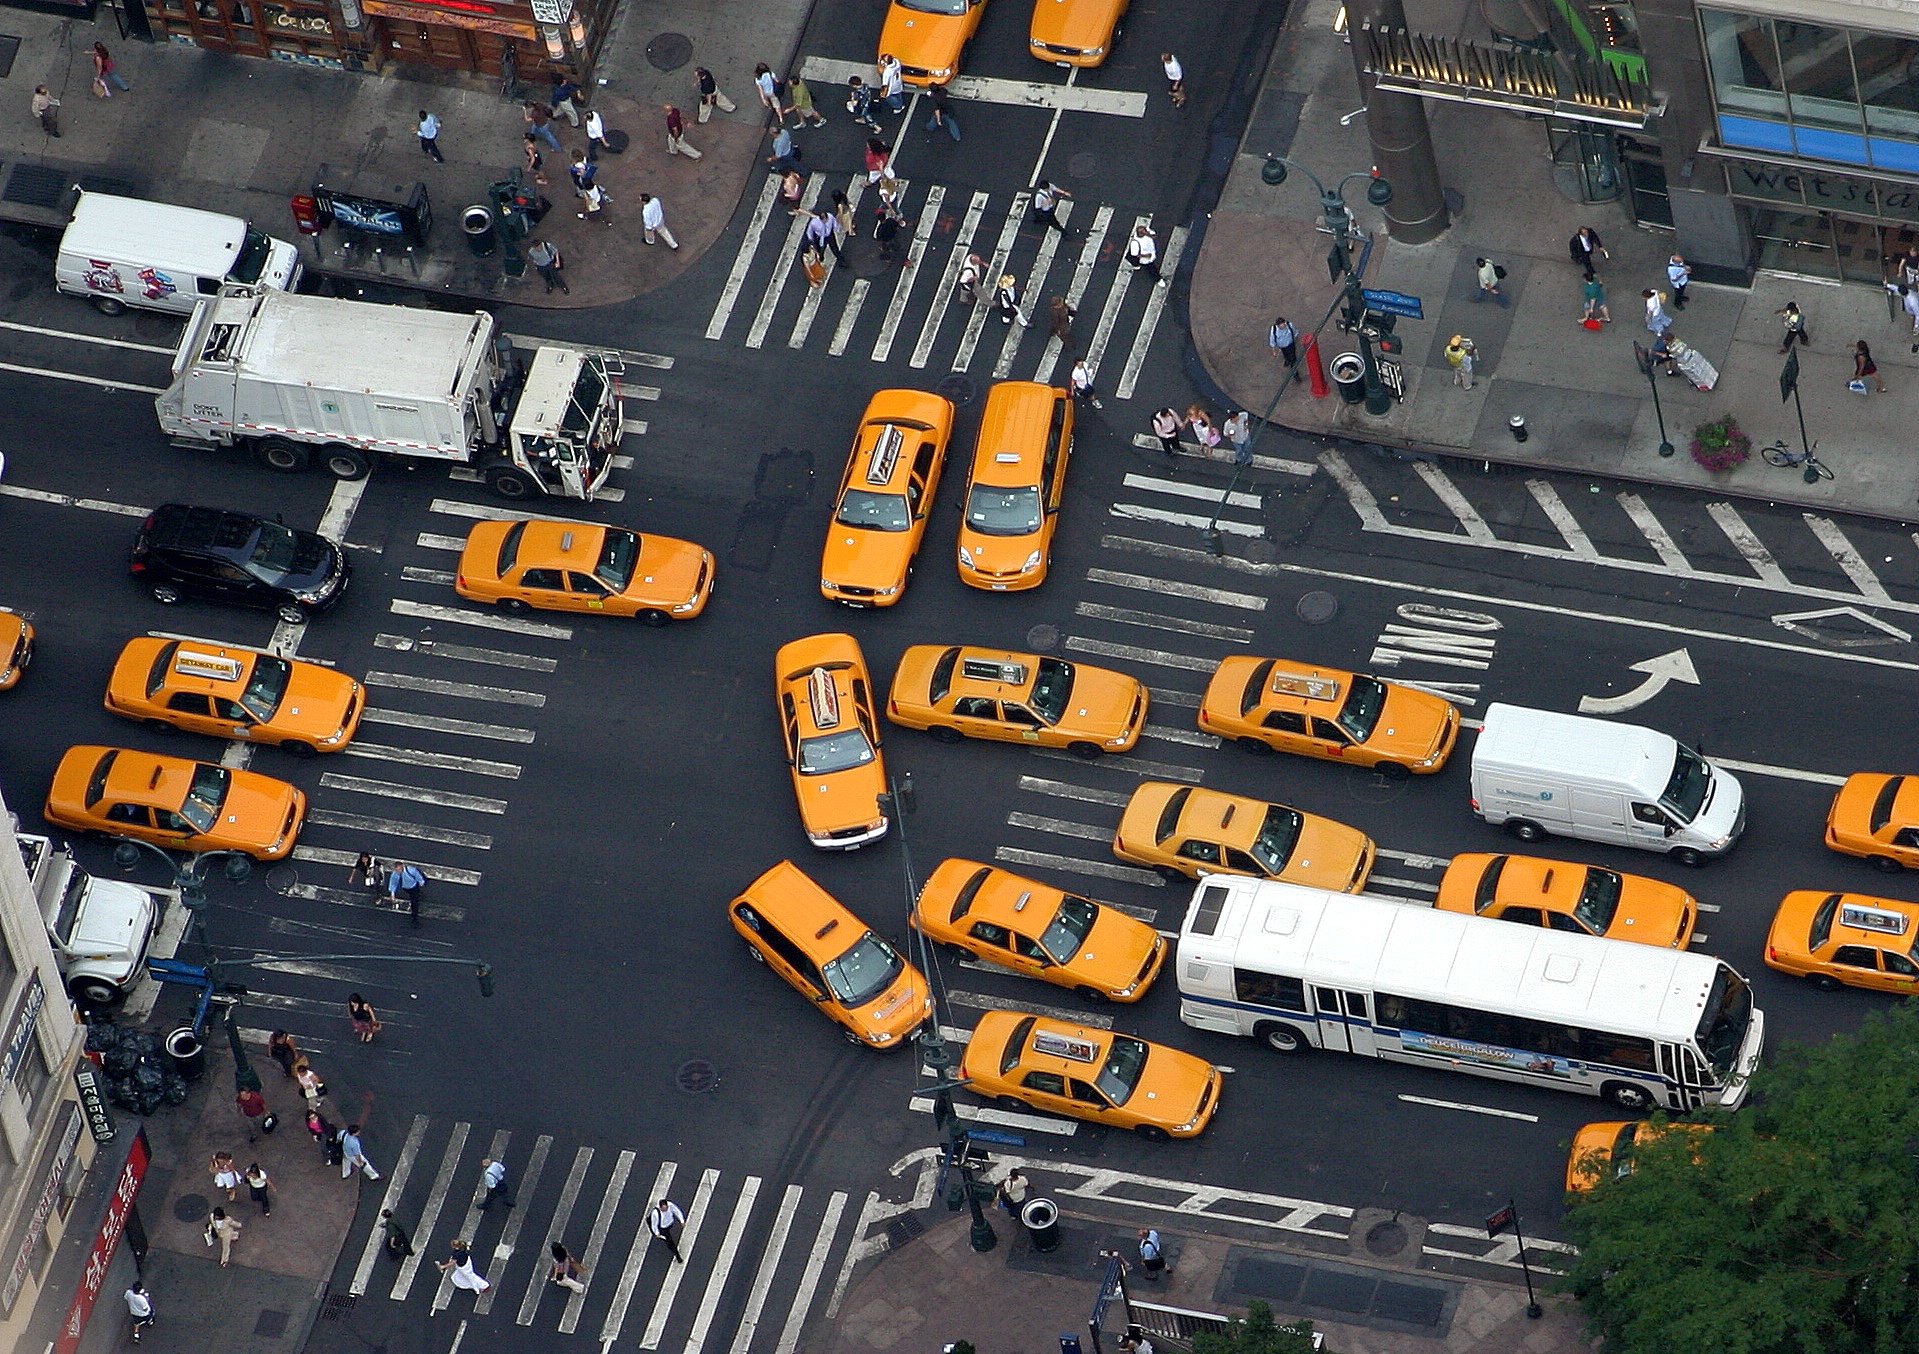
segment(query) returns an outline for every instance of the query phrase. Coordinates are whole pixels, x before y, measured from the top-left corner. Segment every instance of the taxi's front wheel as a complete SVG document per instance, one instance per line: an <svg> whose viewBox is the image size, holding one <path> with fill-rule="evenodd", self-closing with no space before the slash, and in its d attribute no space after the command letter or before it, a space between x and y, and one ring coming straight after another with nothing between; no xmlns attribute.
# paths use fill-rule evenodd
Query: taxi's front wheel
<svg viewBox="0 0 1919 1354"><path fill-rule="evenodd" d="M1170 1140L1170 1134L1164 1129L1154 1124L1139 1124L1135 1130L1139 1136L1146 1140L1154 1142L1165 1142Z"/></svg>

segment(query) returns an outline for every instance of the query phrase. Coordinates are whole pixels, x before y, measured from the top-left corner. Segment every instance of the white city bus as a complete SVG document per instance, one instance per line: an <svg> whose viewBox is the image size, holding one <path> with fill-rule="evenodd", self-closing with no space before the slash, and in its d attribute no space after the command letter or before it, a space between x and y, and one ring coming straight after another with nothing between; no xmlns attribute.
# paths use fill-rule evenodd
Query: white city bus
<svg viewBox="0 0 1919 1354"><path fill-rule="evenodd" d="M1738 1107L1761 1052L1764 1024L1744 977L1712 956L1439 911L1419 905L1216 874L1198 885L1178 940L1177 969L1182 1021L1198 1028L1253 1037L1279 1052L1328 1049L1597 1095L1627 1110Z"/></svg>

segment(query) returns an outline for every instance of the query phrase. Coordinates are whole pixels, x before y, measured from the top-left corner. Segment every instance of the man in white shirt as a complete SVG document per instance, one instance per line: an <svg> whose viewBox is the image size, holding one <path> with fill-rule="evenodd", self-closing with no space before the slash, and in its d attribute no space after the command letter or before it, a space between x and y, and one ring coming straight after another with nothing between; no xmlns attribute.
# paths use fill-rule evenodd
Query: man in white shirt
<svg viewBox="0 0 1919 1354"><path fill-rule="evenodd" d="M653 1236L665 1243L677 1263L685 1263L678 1244L685 1217L679 1206L668 1199L662 1197L648 1213L648 1226Z"/></svg>
<svg viewBox="0 0 1919 1354"><path fill-rule="evenodd" d="M1143 223L1136 227L1135 233L1127 242L1126 259L1136 270L1149 273L1154 277L1159 285L1166 285L1166 280L1160 272L1157 261L1158 249L1156 238L1148 225Z"/></svg>
<svg viewBox="0 0 1919 1354"><path fill-rule="evenodd" d="M644 242L649 245L656 243L656 237L664 239L671 249L676 250L680 247L674 235L665 223L663 206L658 199L647 193L641 193L643 237Z"/></svg>
<svg viewBox="0 0 1919 1354"><path fill-rule="evenodd" d="M124 1294L131 1320L131 1339L137 1343L142 1340L144 1330L154 1325L155 1321L153 1303L143 1284L136 1280Z"/></svg>

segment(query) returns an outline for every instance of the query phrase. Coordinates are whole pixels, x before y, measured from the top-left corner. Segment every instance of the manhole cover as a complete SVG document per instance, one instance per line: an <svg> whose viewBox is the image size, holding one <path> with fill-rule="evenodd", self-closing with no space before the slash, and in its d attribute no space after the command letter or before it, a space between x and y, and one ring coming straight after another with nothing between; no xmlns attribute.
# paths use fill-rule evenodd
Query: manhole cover
<svg viewBox="0 0 1919 1354"><path fill-rule="evenodd" d="M1069 157L1067 164L1069 181L1090 182L1099 176L1100 158L1092 152L1080 152Z"/></svg>
<svg viewBox="0 0 1919 1354"><path fill-rule="evenodd" d="M978 386L975 380L967 375L955 373L939 381L935 391L958 406L967 406L976 398Z"/></svg>
<svg viewBox="0 0 1919 1354"><path fill-rule="evenodd" d="M1058 626L1050 624L1039 624L1031 628L1027 634L1027 642L1030 648L1036 651L1047 652L1057 647L1060 637Z"/></svg>
<svg viewBox="0 0 1919 1354"><path fill-rule="evenodd" d="M196 1193L189 1192L181 1195L175 1202L173 1208L174 1216L183 1221L198 1221L206 1217L210 1214L211 1205L207 1197Z"/></svg>
<svg viewBox="0 0 1919 1354"><path fill-rule="evenodd" d="M709 1092L718 1089L720 1079L717 1070L710 1061L703 1059L694 1059L683 1063L677 1074L677 1081L681 1090L693 1094Z"/></svg>
<svg viewBox="0 0 1919 1354"><path fill-rule="evenodd" d="M270 890L283 896L291 896L298 885L300 879L298 867L290 864L283 863L273 866L267 873L264 881Z"/></svg>
<svg viewBox="0 0 1919 1354"><path fill-rule="evenodd" d="M1339 605L1335 596L1329 592L1317 590L1303 595L1296 604L1296 614L1302 622L1312 625L1324 624L1335 618L1339 610Z"/></svg>
<svg viewBox="0 0 1919 1354"><path fill-rule="evenodd" d="M1398 1222L1384 1221L1373 1226L1367 1233L1365 1239L1366 1249L1372 1254L1383 1257L1395 1256L1405 1249L1408 1241L1408 1230Z"/></svg>
<svg viewBox="0 0 1919 1354"><path fill-rule="evenodd" d="M692 41L685 35L671 32L658 35L646 47L646 58L655 68L662 71L675 71L686 65L690 60L692 53Z"/></svg>
<svg viewBox="0 0 1919 1354"><path fill-rule="evenodd" d="M1277 546L1270 540L1263 537L1248 541L1244 548L1244 555L1251 562L1261 564L1271 564L1277 559L1278 551Z"/></svg>

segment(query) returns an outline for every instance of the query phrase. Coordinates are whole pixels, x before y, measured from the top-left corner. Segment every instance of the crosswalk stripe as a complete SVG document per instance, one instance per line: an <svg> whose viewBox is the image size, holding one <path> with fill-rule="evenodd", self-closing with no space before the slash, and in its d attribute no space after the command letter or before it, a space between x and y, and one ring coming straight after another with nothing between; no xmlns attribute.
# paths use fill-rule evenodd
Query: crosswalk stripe
<svg viewBox="0 0 1919 1354"><path fill-rule="evenodd" d="M787 238L778 250L758 308L748 332L745 346L754 349L762 347L782 294L793 274L801 249L807 222L807 215L816 204L824 183L824 175L816 175L807 183L799 205L802 210L791 216Z"/></svg>
<svg viewBox="0 0 1919 1354"><path fill-rule="evenodd" d="M1029 325L1007 324L1000 352L993 369L995 380L1009 375L1018 348L1032 329L1030 321L1043 320L1045 315L1042 299L1050 289L1047 282L1058 242L1058 232L1047 230L1021 290L1025 300L1024 313ZM1016 196L1014 205L1022 220L1031 195L1023 192ZM1045 333L1047 327L1043 324L1037 332Z"/></svg>
<svg viewBox="0 0 1919 1354"><path fill-rule="evenodd" d="M392 1162L379 1208L374 1211L376 1223L365 1244L349 1285L349 1295L357 1297L365 1295L369 1287L374 1266L383 1248L384 1232L377 1224L381 1211L398 1207L422 1141L428 1121L425 1116L416 1113L398 1157Z"/></svg>
<svg viewBox="0 0 1919 1354"><path fill-rule="evenodd" d="M1202 702L1201 694L1156 687L1148 687L1152 703L1177 708L1198 710Z"/></svg>
<svg viewBox="0 0 1919 1354"><path fill-rule="evenodd" d="M1002 224L1000 234L987 261L986 275L979 285L978 292L983 295L996 295L999 281L1007 272L1007 262L1031 193L1023 191L1016 195L1012 207ZM988 314L997 308L992 305L976 303L965 327L950 368L957 373L969 369ZM1036 303L1034 293L1030 286L1024 289L1027 302L1026 310L1030 312Z"/></svg>
<svg viewBox="0 0 1919 1354"><path fill-rule="evenodd" d="M920 216L908 249L907 262L901 267L891 303L883 318L880 333L871 352L871 361L882 362L888 360L905 312L914 285L925 260L929 239L937 221L945 190L943 186L935 185L930 189L920 210ZM905 181L901 180L901 193L905 191Z"/></svg>
<svg viewBox="0 0 1919 1354"><path fill-rule="evenodd" d="M643 1223L633 1237L615 1294L603 1323L599 1339L603 1347L609 1347L621 1331L650 1246L651 1238L649 1229ZM649 1209L654 1201L670 1197L670 1188L677 1170L677 1162L665 1161L659 1166L653 1184L643 1201Z"/></svg>
<svg viewBox="0 0 1919 1354"><path fill-rule="evenodd" d="M1864 597L1877 601L1891 600L1885 588L1858 550L1853 546L1837 523L1828 518L1808 512L1802 515L1808 526Z"/></svg>
<svg viewBox="0 0 1919 1354"><path fill-rule="evenodd" d="M1102 1029L1111 1029L1115 1023L1113 1016L1096 1011L1069 1008L1036 1001L1023 997L1018 1002L1019 1009L1052 1019ZM983 1011L1003 1010L1007 1004L1006 999L998 996L961 990L949 990L948 1000L952 1005ZM1008 972L1003 968L997 968L1000 973ZM1148 909L1148 920L1154 914Z"/></svg>
<svg viewBox="0 0 1919 1354"><path fill-rule="evenodd" d="M1269 600L1263 596L1187 583L1175 580L1092 567L1086 574L1087 581L1141 591L1257 611L1265 610Z"/></svg>
<svg viewBox="0 0 1919 1354"><path fill-rule="evenodd" d="M341 751L342 756L433 767L504 779L519 779L522 768L517 764L373 744L357 740Z"/></svg>
<svg viewBox="0 0 1919 1354"><path fill-rule="evenodd" d="M823 284L817 287L809 286L788 341L789 349L797 349L803 347L828 288ZM855 176L852 180L847 195L849 212L857 221L857 208L867 185L864 176ZM839 262L836 256L833 267L839 267Z"/></svg>
<svg viewBox="0 0 1919 1354"><path fill-rule="evenodd" d="M315 847L303 844L296 847L292 854L295 859L336 866L344 871L352 868L357 860L358 852ZM432 881L471 886L479 882L481 872L433 864L409 856L409 860ZM431 904L423 904L423 913L431 916ZM309 812L309 821L315 821L319 815Z"/></svg>
<svg viewBox="0 0 1919 1354"><path fill-rule="evenodd" d="M1089 286L1115 210L1109 205L1102 204L1095 212L1085 237L1066 296L1067 303L1077 311ZM1033 379L1040 382L1050 382L1061 354L1057 341L1051 341L1043 352Z"/></svg>
<svg viewBox="0 0 1919 1354"><path fill-rule="evenodd" d="M1218 488L1203 484L1132 473L1128 473L1122 478L1126 488L1143 489L1176 497L1200 501L1212 505L1224 505L1258 510L1263 507L1265 497L1261 494L1238 491L1225 492Z"/></svg>
<svg viewBox="0 0 1919 1354"><path fill-rule="evenodd" d="M643 1349L658 1349L679 1288L687 1272L688 1266L682 1262L669 1264L667 1273L639 1347ZM681 1255L691 1255L707 1215L707 1207L718 1178L717 1170L709 1169L703 1172L694 1196L685 1211L687 1216L679 1242Z"/></svg>
<svg viewBox="0 0 1919 1354"><path fill-rule="evenodd" d="M1123 792L1109 791L1038 777L1022 775L1018 781L1018 788L1056 797L1123 809L1132 796Z"/></svg>
<svg viewBox="0 0 1919 1354"><path fill-rule="evenodd" d="M1368 878L1367 887L1369 891L1375 886L1381 886L1416 892L1436 894L1439 886L1437 882L1422 881L1388 876L1373 875Z"/></svg>
<svg viewBox="0 0 1919 1354"><path fill-rule="evenodd" d="M465 547L465 538L430 532L422 532L417 534L415 542L416 546L422 549L458 554L463 552Z"/></svg>
<svg viewBox="0 0 1919 1354"><path fill-rule="evenodd" d="M1097 369L1137 270L1122 260L1112 277L1105 302L1093 335L1087 346L1087 362ZM1138 215L1124 233L1129 240L1140 225L1150 225L1151 215Z"/></svg>
<svg viewBox="0 0 1919 1354"><path fill-rule="evenodd" d="M503 799L454 793L399 783L329 772L320 777L320 786L344 791L474 812L505 814L508 802Z"/></svg>
<svg viewBox="0 0 1919 1354"><path fill-rule="evenodd" d="M440 586L452 586L456 580L456 574L452 571L426 568L417 566L403 566L401 573L402 581Z"/></svg>
<svg viewBox="0 0 1919 1354"><path fill-rule="evenodd" d="M1062 1137L1077 1135L1078 1123L1072 1120L1051 1118L956 1100L954 1106L955 1118ZM933 1096L919 1095L909 1100L909 1108L916 1112L932 1115L935 1105Z"/></svg>
<svg viewBox="0 0 1919 1354"><path fill-rule="evenodd" d="M1305 477L1312 477L1320 468L1316 463L1294 460L1255 453L1247 464L1250 468ZM1132 435L1132 445L1143 451L1164 454L1164 449L1156 436L1145 432ZM1189 449L1187 453L1207 460L1217 460L1211 449L1200 448L1197 443L1181 440L1180 447Z"/></svg>
<svg viewBox="0 0 1919 1354"><path fill-rule="evenodd" d="M1090 765L1144 778L1171 780L1194 784L1202 783L1206 775L1202 769L1143 758L1135 752L1103 758ZM1031 754L1036 758L1089 765L1075 754L1062 749L1033 749Z"/></svg>
<svg viewBox="0 0 1919 1354"><path fill-rule="evenodd" d="M779 178L769 174L763 184L760 197L705 333L706 339L717 340L722 337L740 293L766 227L770 219L779 188Z"/></svg>
<svg viewBox="0 0 1919 1354"><path fill-rule="evenodd" d="M1075 613L1086 618L1240 644L1250 643L1254 631L1243 627L1196 621L1182 617L1128 608L1111 607L1100 604L1081 602L1076 605Z"/></svg>
<svg viewBox="0 0 1919 1354"><path fill-rule="evenodd" d="M482 1216L480 1205L483 1197L480 1189L469 1191L467 1207L456 1235L464 1239L475 1238ZM454 1289L451 1272L442 1273L429 1310L435 1314L446 1309L450 1303ZM507 1257L501 1254L501 1247L496 1245L490 1266L484 1264L478 1252L473 1252L473 1266L491 1286L496 1280L487 1271L491 1269L494 1275L503 1268ZM496 1129L484 1154L485 1159L501 1159L511 1139L510 1130ZM483 1297L489 1294L478 1294L475 1298Z"/></svg>
<svg viewBox="0 0 1919 1354"><path fill-rule="evenodd" d="M855 279L850 286L846 306L829 348L829 355L837 357L843 355L848 345L871 286L867 279Z"/></svg>
<svg viewBox="0 0 1919 1354"><path fill-rule="evenodd" d="M1110 514L1118 518L1157 522L1169 525L1202 529L1212 528L1226 534L1255 539L1264 537L1264 529L1259 525L1242 523L1213 514L1175 512L1144 505L1116 503L1109 507Z"/></svg>
<svg viewBox="0 0 1919 1354"><path fill-rule="evenodd" d="M581 1257L581 1266L590 1274L596 1269L615 1215L622 1201L626 1183L637 1155L631 1149L620 1152L590 1233L586 1251ZM586 1299L586 1292L573 1292L570 1296L557 1329L562 1333L570 1334L575 1331Z"/></svg>
<svg viewBox="0 0 1919 1354"><path fill-rule="evenodd" d="M748 1354L758 1329L759 1318L767 1298L803 1193L802 1186L789 1184L773 1219L773 1226L752 1284L746 1305L729 1354ZM608 1338L603 1332L603 1342Z"/></svg>
<svg viewBox="0 0 1919 1354"><path fill-rule="evenodd" d="M1707 503L1707 511L1747 562L1757 576L1771 583L1785 584L1787 580L1771 553L1730 502Z"/></svg>
<svg viewBox="0 0 1919 1354"><path fill-rule="evenodd" d="M627 366L637 366L655 369L672 369L676 360L668 355L610 347L603 344L589 344L542 336L532 336L508 333L507 337L522 347L545 347L560 348L591 355L610 355L619 359Z"/></svg>
<svg viewBox="0 0 1919 1354"><path fill-rule="evenodd" d="M1425 854L1380 847L1377 853L1380 857L1396 860L1414 868L1433 870L1444 869L1451 863L1451 857L1437 857Z"/></svg>
<svg viewBox="0 0 1919 1354"><path fill-rule="evenodd" d="M1561 535L1574 556L1586 559L1597 559L1600 553L1552 484L1541 479L1528 479L1526 488Z"/></svg>
<svg viewBox="0 0 1919 1354"><path fill-rule="evenodd" d="M1195 731L1162 726L1148 725L1143 731L1143 737L1190 746L1212 749L1218 748L1222 741L1219 736Z"/></svg>
<svg viewBox="0 0 1919 1354"><path fill-rule="evenodd" d="M541 1134L537 1139L524 1171L519 1173L515 1188L523 1206L513 1209L496 1249L494 1265L488 1271L487 1278L492 1287L477 1299L474 1310L477 1315L483 1315L490 1311L496 1296L502 1291L504 1263L516 1252L518 1237L526 1219L554 1139L550 1134ZM543 1277L536 1253L535 1264L535 1278Z"/></svg>
<svg viewBox="0 0 1919 1354"><path fill-rule="evenodd" d="M455 482L471 484L486 484L486 476L480 471L471 467L453 466L448 469L447 474L448 479ZM626 496L626 489L616 486L604 486L593 494L593 502L614 503L622 502ZM525 510L519 510L522 516Z"/></svg>
<svg viewBox="0 0 1919 1354"><path fill-rule="evenodd" d="M1036 275L1049 275L1054 254L1067 237L1064 233L1044 228L1035 271ZM1042 382L1049 381L1063 349L1060 339L1049 332L1042 351L1034 380ZM1055 210L1055 218L1070 229L1072 212L1076 204L1071 199L1061 199ZM1003 367L995 367L994 379L1002 379L1010 374L1011 366L1010 361ZM1069 308L1077 310L1077 297L1070 294L1062 294ZM1076 268L1073 281L1077 281L1079 276ZM1074 282L1068 281L1068 293ZM1034 306L1037 311L1037 295Z"/></svg>
<svg viewBox="0 0 1919 1354"><path fill-rule="evenodd" d="M410 1292L416 1276L432 1243L431 1238L445 1202L446 1194L471 1127L469 1123L462 1121L454 1124L440 1167L414 1232L415 1254L405 1259L389 1293L390 1300L404 1301Z"/></svg>
<svg viewBox="0 0 1919 1354"><path fill-rule="evenodd" d="M1478 512L1439 466L1422 461L1414 463L1414 470L1445 507L1454 514L1469 539L1478 542L1494 540L1494 533Z"/></svg>
<svg viewBox="0 0 1919 1354"><path fill-rule="evenodd" d="M1142 93L1094 88L1087 86L965 75L959 75L947 87L955 101L1086 112L1133 118L1145 117L1149 97ZM872 63L808 56L801 70L808 83L844 85L856 73L869 82L873 79ZM902 130L913 121L911 111L901 122Z"/></svg>
<svg viewBox="0 0 1919 1354"><path fill-rule="evenodd" d="M370 910L392 914L409 912L408 904L362 889L335 888L321 885L294 883L284 888L285 895L337 906ZM424 919L457 923L465 920L467 909L422 900L420 911ZM308 859L297 847L293 855L298 859ZM328 853L346 856L346 852Z"/></svg>
<svg viewBox="0 0 1919 1354"><path fill-rule="evenodd" d="M496 612L470 610L465 608L416 603L402 597L389 600L389 609L393 614L413 617L424 620L466 625L541 638L571 640L573 632L571 627L529 620Z"/></svg>
<svg viewBox="0 0 1919 1354"><path fill-rule="evenodd" d="M795 1354L820 1279L823 1273L826 1256L837 1231L848 1197L844 1191L835 1191L830 1199L802 1276L801 1284L794 1295L787 1322L782 1331L776 1354Z"/></svg>
<svg viewBox="0 0 1919 1354"><path fill-rule="evenodd" d="M1210 673L1218 667L1218 660L1197 658L1163 651L1069 635L1063 644L1067 649L1104 657L1193 671Z"/></svg>
<svg viewBox="0 0 1919 1354"><path fill-rule="evenodd" d="M1131 399L1171 290L1170 284L1152 288L1131 349L1119 380L1112 388L1117 399ZM1183 224L1170 231L1160 266L1169 279L1176 274L1188 233Z"/></svg>
<svg viewBox="0 0 1919 1354"><path fill-rule="evenodd" d="M720 1250L713 1263L709 1278L684 1348L685 1354L697 1354L703 1347L720 1299L739 1249L761 1182L760 1177L749 1175L744 1183L727 1230L722 1239Z"/></svg>
<svg viewBox="0 0 1919 1354"><path fill-rule="evenodd" d="M1105 861L1096 861L1050 853L1003 847L995 849L994 859L1008 863L1040 867L1162 888L1167 882L1152 871Z"/></svg>
<svg viewBox="0 0 1919 1354"><path fill-rule="evenodd" d="M383 687L457 698L541 708L547 703L547 696L541 692L451 681L383 671L370 671L363 675L362 682L370 687Z"/></svg>
<svg viewBox="0 0 1919 1354"><path fill-rule="evenodd" d="M462 661L551 673L558 668L558 660L546 656L519 654L503 650L453 644L385 633L375 635L374 644L375 648L393 650L428 657Z"/></svg>
<svg viewBox="0 0 1919 1354"><path fill-rule="evenodd" d="M484 723L382 708L369 708L362 714L362 722L400 727L415 728L505 742L528 743L535 741L535 732L529 729Z"/></svg>
<svg viewBox="0 0 1919 1354"><path fill-rule="evenodd" d="M957 294L957 276L967 256L972 250L972 242L991 195L981 190L974 192L954 239L945 269L941 271L934 295L935 304L930 305L909 360L909 366L918 369L926 366L939 329ZM975 299L972 309L976 314L986 309L979 298L982 290L988 287L988 279L982 278L975 286ZM971 327L973 316L969 316L967 327Z"/></svg>
<svg viewBox="0 0 1919 1354"><path fill-rule="evenodd" d="M1010 826L1086 840L1111 844L1112 832L1108 829L1072 821L1018 812L1008 814L1006 821Z"/></svg>
<svg viewBox="0 0 1919 1354"><path fill-rule="evenodd" d="M1640 495L1623 491L1615 497L1630 519L1640 530L1666 567L1691 572L1690 563L1666 529Z"/></svg>
<svg viewBox="0 0 1919 1354"><path fill-rule="evenodd" d="M491 849L492 835L441 828L401 821L327 810L309 809L307 823L312 826L339 827L386 836L391 836L483 850ZM423 865L422 869L431 878L439 877Z"/></svg>
<svg viewBox="0 0 1919 1354"><path fill-rule="evenodd" d="M546 1230L553 1239L563 1239L594 1153L594 1148L582 1146L577 1149L551 1220ZM516 1325L531 1326L536 1311L544 1280L537 1263L516 1316Z"/></svg>

